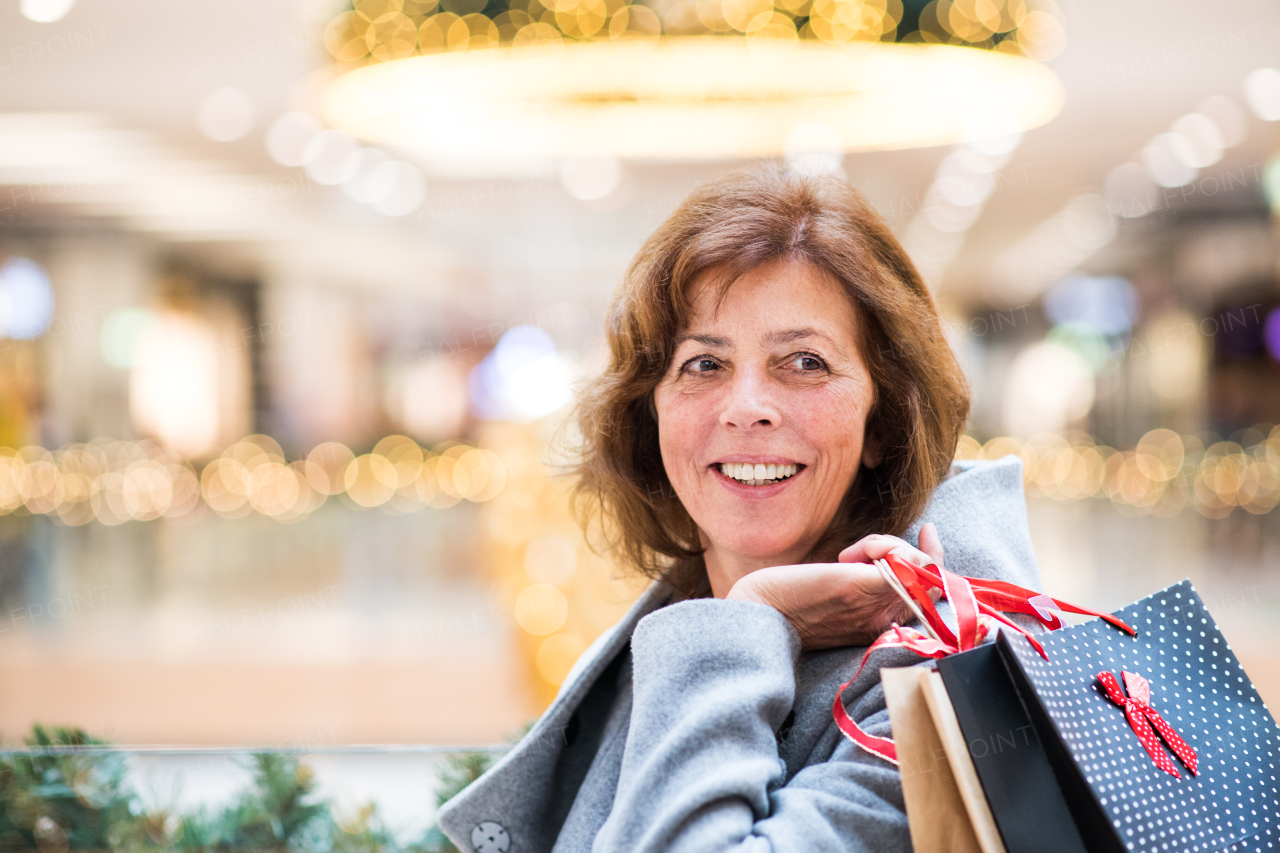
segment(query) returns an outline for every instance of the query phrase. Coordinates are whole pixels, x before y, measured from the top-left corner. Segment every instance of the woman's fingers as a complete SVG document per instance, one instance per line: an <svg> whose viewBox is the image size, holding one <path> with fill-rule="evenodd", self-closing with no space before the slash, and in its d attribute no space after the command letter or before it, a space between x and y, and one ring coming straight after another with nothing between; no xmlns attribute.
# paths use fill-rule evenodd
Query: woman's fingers
<svg viewBox="0 0 1280 853"><path fill-rule="evenodd" d="M880 534L872 534L862 539L842 552L837 559L841 562L871 563L898 549L904 548L914 550L911 546L899 537Z"/></svg>
<svg viewBox="0 0 1280 853"><path fill-rule="evenodd" d="M842 551L837 558L840 563L871 563L875 560L881 558L898 544L906 544L896 537L874 534L863 538Z"/></svg>
<svg viewBox="0 0 1280 853"><path fill-rule="evenodd" d="M838 560L843 563L871 563L892 553L901 558L921 566L933 563L941 565L942 551L935 527L931 523L923 526L920 535L921 548L917 549L899 537L879 534L873 534L863 538L840 553Z"/></svg>
<svg viewBox="0 0 1280 853"><path fill-rule="evenodd" d="M943 565L944 555L943 547L937 532L936 527L933 523L926 523L921 528L919 535L920 549L930 557L934 563L940 567Z"/></svg>

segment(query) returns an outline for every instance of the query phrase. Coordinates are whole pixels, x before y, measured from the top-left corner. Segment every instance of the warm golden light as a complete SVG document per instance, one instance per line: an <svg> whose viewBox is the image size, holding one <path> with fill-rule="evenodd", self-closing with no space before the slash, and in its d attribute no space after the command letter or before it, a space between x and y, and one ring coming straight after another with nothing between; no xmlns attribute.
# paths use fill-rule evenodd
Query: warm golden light
<svg viewBox="0 0 1280 853"><path fill-rule="evenodd" d="M517 598L514 607L514 614L517 621L524 630L534 635L547 635L557 630L563 625L568 614L568 605L562 592L556 587L548 584L534 583L525 588Z"/></svg>
<svg viewBox="0 0 1280 853"><path fill-rule="evenodd" d="M573 633L562 633L551 636L540 645L536 657L536 663L539 674L551 684L559 685L563 682L577 660L586 649L586 643Z"/></svg>
<svg viewBox="0 0 1280 853"><path fill-rule="evenodd" d="M463 501L488 504L486 531L509 548L510 575L519 585L510 594L528 593L519 607L526 629L539 637L559 630L561 597L550 591L595 578L567 510L567 494L541 471L536 455L521 455L492 438L503 434L496 426L487 447L448 442L429 450L403 435L387 436L361 457L336 441L319 445L303 458L287 463L279 445L267 435L250 435L232 444L201 468L155 441L122 442L104 439L51 451L37 446L0 447L0 517L9 513L53 515L66 525L194 518L204 507L225 518L241 518L256 513L285 523L303 518L322 506L330 495L343 497L348 506L400 513L449 508ZM1238 509L1261 516L1280 504L1280 426L1259 424L1225 440L1208 440L1162 428L1149 430L1131 451L1099 445L1084 432L1041 433L1028 438L996 437L983 444L966 435L959 440L955 458L996 460L1011 454L1022 458L1028 498L1057 500L1108 499L1122 514L1172 516L1189 509L1219 519ZM603 624L584 631L593 636Z"/></svg>
<svg viewBox="0 0 1280 853"><path fill-rule="evenodd" d="M216 442L220 430L218 345L210 326L198 317L166 312L148 327L140 340L130 377L130 410L135 424L142 433L156 436L184 456L201 456Z"/></svg>
<svg viewBox="0 0 1280 853"><path fill-rule="evenodd" d="M508 476L502 459L492 451L450 441L430 451L403 435L388 436L377 443L371 453L356 457L348 447L332 441L317 446L305 457L288 463L279 444L267 435L250 435L232 444L199 470L169 447L152 441L126 442L102 440L70 446L54 452L33 445L17 450L0 445L0 517L10 513L51 515L72 526L96 521L109 525L158 519L189 520L205 506L223 518L242 518L255 512L282 522L299 521L320 507L330 495L343 495L350 505L399 513L448 508L464 500L475 503L491 501L503 491Z"/></svg>
<svg viewBox="0 0 1280 853"><path fill-rule="evenodd" d="M962 438L957 449L957 458L995 460L1011 454L1023 459L1025 488L1029 497L1062 500L1105 497L1123 514L1171 517L1191 507L1208 518L1224 518L1236 508L1259 515L1271 512L1280 502L1280 427L1256 426L1238 435L1239 441L1218 441L1206 448L1196 436L1182 435L1162 427L1145 433L1135 449L1122 451L1098 445L1084 433L1042 433L1024 441L1013 437L995 437L982 446L968 436Z"/></svg>
<svg viewBox="0 0 1280 853"><path fill-rule="evenodd" d="M945 45L866 42L829 43L819 40L739 36L708 36L562 42L430 54L358 67L335 80L324 93L323 112L331 126L367 140L415 149L425 161L444 169L468 166L498 168L540 158L559 157L583 145L597 145L622 158L704 159L773 156L782 153L789 133L807 123L820 122L833 128L847 152L950 144L982 136L1014 133L1045 124L1062 109L1062 86L1054 74L1036 61L1009 53ZM886 25L885 19L843 18L845 6L831 3L832 39L849 28ZM732 6L731 23L768 31L770 20L749 3ZM479 39L462 17L430 39Z"/></svg>

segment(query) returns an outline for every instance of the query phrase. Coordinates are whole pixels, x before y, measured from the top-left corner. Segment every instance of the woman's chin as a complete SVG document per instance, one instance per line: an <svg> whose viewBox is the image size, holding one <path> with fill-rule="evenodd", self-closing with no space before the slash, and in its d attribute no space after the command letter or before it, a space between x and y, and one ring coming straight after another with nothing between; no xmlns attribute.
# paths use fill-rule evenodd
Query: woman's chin
<svg viewBox="0 0 1280 853"><path fill-rule="evenodd" d="M741 558L767 565L784 565L794 563L803 557L805 549L798 536L779 536L776 531L753 532L713 538L716 549L735 554Z"/></svg>

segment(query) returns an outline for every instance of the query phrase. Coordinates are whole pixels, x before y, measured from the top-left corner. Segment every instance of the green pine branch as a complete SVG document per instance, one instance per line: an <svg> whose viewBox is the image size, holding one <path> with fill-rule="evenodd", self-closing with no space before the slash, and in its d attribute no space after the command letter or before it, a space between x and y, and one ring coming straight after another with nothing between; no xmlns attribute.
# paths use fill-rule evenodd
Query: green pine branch
<svg viewBox="0 0 1280 853"><path fill-rule="evenodd" d="M229 805L215 812L205 809L186 814L147 808L127 780L127 765L123 753L59 753L58 747L110 745L78 728L37 726L25 740L26 746L48 750L45 754L7 756L0 760L0 853L67 853L77 851L124 853L349 853L460 853L435 825L410 845L398 846L371 802L346 819L335 817L332 801L317 796L312 771L295 756L272 753L251 753L252 783ZM488 753L464 753L448 757L435 795L440 806L484 773L494 762Z"/></svg>

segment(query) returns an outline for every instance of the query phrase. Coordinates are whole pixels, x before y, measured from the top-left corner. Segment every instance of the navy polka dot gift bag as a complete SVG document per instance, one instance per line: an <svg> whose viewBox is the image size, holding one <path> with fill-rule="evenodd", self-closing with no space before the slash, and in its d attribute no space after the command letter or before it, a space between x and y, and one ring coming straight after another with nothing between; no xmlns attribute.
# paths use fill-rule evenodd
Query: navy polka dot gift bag
<svg viewBox="0 0 1280 853"><path fill-rule="evenodd" d="M1181 582L1110 614L1092 613L1026 590L1003 590L1031 606L1042 625L1058 629L1032 635L1007 622L994 642L982 642L995 629L989 610L1028 612L1022 606L1002 606L973 579L959 578L934 566L920 568L899 563L881 567L913 606L930 635L895 626L898 635L883 645L902 645L933 658L1007 853L1184 853L1280 851L1280 730L1189 581ZM957 613L955 632L937 615L927 588L941 588ZM836 714L846 734L868 750L894 761L891 744L848 729ZM1073 627L1062 627L1048 609L1101 616Z"/></svg>

